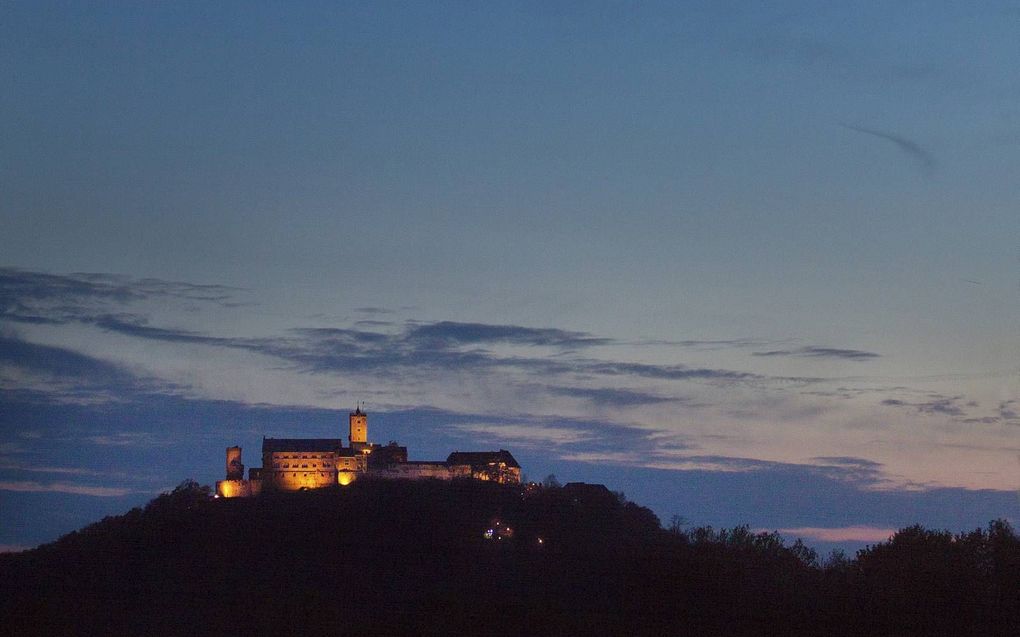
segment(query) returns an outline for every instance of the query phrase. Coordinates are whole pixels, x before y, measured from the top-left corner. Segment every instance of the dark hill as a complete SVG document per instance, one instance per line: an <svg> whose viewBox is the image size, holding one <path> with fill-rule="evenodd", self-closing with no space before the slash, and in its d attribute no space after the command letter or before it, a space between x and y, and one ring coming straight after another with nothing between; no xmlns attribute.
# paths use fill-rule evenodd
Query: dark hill
<svg viewBox="0 0 1020 637"><path fill-rule="evenodd" d="M752 534L743 526L729 531L661 529L653 513L599 487L573 485L531 490L470 481L448 483L361 480L350 487L239 500L211 499L206 490L190 482L125 515L106 519L34 551L0 557L0 631L6 634L170 634L429 635L724 634L1016 634L1020 589L1020 544L1007 524L995 522L986 530L958 537L914 527L850 560L835 558L820 568L812 551L799 544L787 547L776 534Z"/></svg>

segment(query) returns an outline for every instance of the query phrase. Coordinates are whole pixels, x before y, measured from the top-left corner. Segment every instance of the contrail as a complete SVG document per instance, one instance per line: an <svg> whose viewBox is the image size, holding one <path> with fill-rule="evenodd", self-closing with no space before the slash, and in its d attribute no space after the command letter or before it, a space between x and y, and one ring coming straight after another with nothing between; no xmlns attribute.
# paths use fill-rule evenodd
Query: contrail
<svg viewBox="0 0 1020 637"><path fill-rule="evenodd" d="M865 134L877 137L891 142L918 161L923 169L927 172L932 171L936 166L936 162L933 156L926 150L913 141L894 134L848 124L840 124L842 127Z"/></svg>

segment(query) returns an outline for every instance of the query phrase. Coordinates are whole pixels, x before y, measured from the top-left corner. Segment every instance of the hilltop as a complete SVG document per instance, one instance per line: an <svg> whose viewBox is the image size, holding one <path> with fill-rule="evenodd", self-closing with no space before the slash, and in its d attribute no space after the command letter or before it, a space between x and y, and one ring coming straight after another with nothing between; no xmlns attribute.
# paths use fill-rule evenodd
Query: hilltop
<svg viewBox="0 0 1020 637"><path fill-rule="evenodd" d="M599 485L531 488L472 481L359 481L347 487L237 499L212 499L207 488L189 482L124 515L111 517L28 553L0 556L0 630L7 634L464 634L923 634L1013 634L1020 617L1020 541L1005 522L959 536L914 527L850 560L837 554L821 565L813 551L798 542L788 546L777 534L753 534L745 526L730 530L664 528L650 511Z"/></svg>

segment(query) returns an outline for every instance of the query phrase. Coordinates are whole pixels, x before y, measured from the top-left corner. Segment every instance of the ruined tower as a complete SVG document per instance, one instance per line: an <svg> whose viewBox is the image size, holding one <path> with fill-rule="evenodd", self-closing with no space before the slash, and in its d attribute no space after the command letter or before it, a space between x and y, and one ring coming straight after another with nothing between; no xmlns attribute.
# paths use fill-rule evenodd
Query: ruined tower
<svg viewBox="0 0 1020 637"><path fill-rule="evenodd" d="M227 448L226 453L226 480L241 480L244 476L244 466L241 460L242 448L237 446Z"/></svg>

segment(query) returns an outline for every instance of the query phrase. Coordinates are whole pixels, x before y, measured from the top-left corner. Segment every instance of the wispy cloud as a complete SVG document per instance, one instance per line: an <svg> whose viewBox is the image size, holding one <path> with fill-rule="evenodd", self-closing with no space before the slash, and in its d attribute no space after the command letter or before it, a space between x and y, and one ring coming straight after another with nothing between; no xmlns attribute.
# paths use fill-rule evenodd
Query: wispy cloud
<svg viewBox="0 0 1020 637"><path fill-rule="evenodd" d="M1011 421L1020 420L1020 412L1018 412L1016 406L1018 401L1014 400L1001 401L998 407L998 416L1004 420Z"/></svg>
<svg viewBox="0 0 1020 637"><path fill-rule="evenodd" d="M32 343L10 335L0 334L0 365L15 366L56 376L90 377L100 384L116 383L121 384L131 381L134 377L121 366L63 348Z"/></svg>
<svg viewBox="0 0 1020 637"><path fill-rule="evenodd" d="M791 471L814 476L868 490L884 489L893 486L881 463L854 457L818 457L804 463L781 462L745 457L704 454L696 453L696 448L689 444L677 444L667 447L659 444L651 437L632 441L629 451L601 450L570 451L562 455L560 459L578 462L616 464L636 467L674 471L697 471L719 473L737 473Z"/></svg>
<svg viewBox="0 0 1020 637"><path fill-rule="evenodd" d="M127 432L118 432L88 436L86 440L96 445L110 447L144 447L167 446L172 443L164 439L158 438L155 434L144 432L129 431Z"/></svg>
<svg viewBox="0 0 1020 637"><path fill-rule="evenodd" d="M883 400L881 404L886 406L911 408L922 414L933 415L942 415L961 418L967 415L966 409L977 407L977 404L964 404L962 395L952 396L946 396L938 394L929 394L927 400L913 402L892 398Z"/></svg>
<svg viewBox="0 0 1020 637"><path fill-rule="evenodd" d="M576 352L618 343L615 339L563 328L446 321L424 323L408 321L395 333L332 326L291 329L280 335L263 337L220 336L182 328L152 325L146 316L125 310L123 305L155 294L219 302L231 295L233 288L143 279L136 280L110 275L51 275L7 268L0 280L0 318L18 321L38 320L54 323L79 323L133 338L177 344L190 344L241 350L285 360L300 371L326 374L357 372L408 380L439 371L489 373L512 371L543 375L547 378L580 375L673 381L756 382L771 380L761 375L735 370L577 357ZM649 404L666 400L649 393L611 387L603 389L570 388L553 390L598 404ZM93 360L70 361L71 352L64 350L62 368L100 364ZM697 342L713 346L745 346L751 341L738 340ZM23 365L27 358L13 351L17 344L12 341L5 345ZM369 314L389 313L385 308L367 307L359 310ZM107 377L123 371L107 365ZM536 348L549 348L554 352L536 352Z"/></svg>
<svg viewBox="0 0 1020 637"><path fill-rule="evenodd" d="M393 325L393 323L389 321L375 320L371 320L367 319L365 320L361 320L355 321L354 325L358 327L367 327L371 328L376 327L388 327Z"/></svg>
<svg viewBox="0 0 1020 637"><path fill-rule="evenodd" d="M554 386L546 388L549 392L554 394L587 400L594 404L604 406L608 405L624 407L675 401L679 399L659 396L645 392L626 389L602 387L597 388L581 387L560 387Z"/></svg>
<svg viewBox="0 0 1020 637"><path fill-rule="evenodd" d="M10 397L17 393L27 393L32 399L69 404L91 404L133 399L146 395L180 391L180 387L166 380L145 377L122 365L76 352L66 348L40 344L24 340L12 333L0 334L0 389Z"/></svg>
<svg viewBox="0 0 1020 637"><path fill-rule="evenodd" d="M887 478L882 464L877 462L862 458L843 456L835 457L826 456L812 458L811 470L839 481L862 485L878 486L886 484Z"/></svg>
<svg viewBox="0 0 1020 637"><path fill-rule="evenodd" d="M116 472L98 471L77 467L71 467L39 465L29 463L0 460L0 470L13 470L21 472L41 473L75 475L95 477L127 477L123 472Z"/></svg>
<svg viewBox="0 0 1020 637"><path fill-rule="evenodd" d="M702 350L737 349L755 347L763 347L785 341L777 341L754 338L734 338L732 339L708 339L700 340L696 339L678 340L642 340L632 344L660 347L664 346L681 347Z"/></svg>
<svg viewBox="0 0 1020 637"><path fill-rule="evenodd" d="M896 134L849 124L839 124L844 128L881 139L892 143L909 156L914 159L921 168L927 172L931 172L936 166L936 162L932 154L917 143L909 139Z"/></svg>
<svg viewBox="0 0 1020 637"><path fill-rule="evenodd" d="M683 365L661 365L612 361L601 361L590 360L581 362L577 366L577 371L614 376L625 375L666 380L711 380L734 381L763 379L765 377L752 373L721 369L701 368L693 368Z"/></svg>
<svg viewBox="0 0 1020 637"><path fill-rule="evenodd" d="M828 528L818 527L803 527L783 528L777 529L782 534L788 536L814 540L824 542L884 542L896 533L896 529L863 525L854 525L850 526Z"/></svg>
<svg viewBox="0 0 1020 637"><path fill-rule="evenodd" d="M581 443L593 438L594 434L589 431L567 427L559 427L537 424L467 423L452 425L451 429L503 440L562 445Z"/></svg>
<svg viewBox="0 0 1020 637"><path fill-rule="evenodd" d="M880 358L879 354L862 350L809 346L793 349L752 352L752 356L765 357L774 357L778 356L808 358L815 358L838 359L859 361Z"/></svg>
<svg viewBox="0 0 1020 637"><path fill-rule="evenodd" d="M56 482L44 483L33 481L0 481L0 490L7 491L41 493L45 492L54 493L61 493L99 497L119 497L131 494L133 490L124 488L83 485L63 482Z"/></svg>
<svg viewBox="0 0 1020 637"><path fill-rule="evenodd" d="M413 326L406 333L406 339L422 342L431 343L439 347L470 344L507 344L567 348L586 347L609 344L613 340L605 338L600 338L584 332L575 332L552 328L537 328L512 325L500 325L446 321L435 323Z"/></svg>
<svg viewBox="0 0 1020 637"><path fill-rule="evenodd" d="M77 273L59 275L2 266L0 270L0 319L25 323L48 324L60 324L75 321L91 321L111 307L154 298L172 298L231 306L240 289L221 285L199 284L150 278L133 278L121 275L97 273Z"/></svg>

